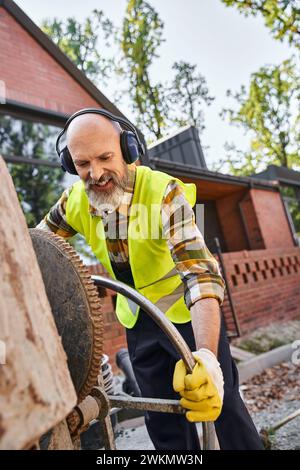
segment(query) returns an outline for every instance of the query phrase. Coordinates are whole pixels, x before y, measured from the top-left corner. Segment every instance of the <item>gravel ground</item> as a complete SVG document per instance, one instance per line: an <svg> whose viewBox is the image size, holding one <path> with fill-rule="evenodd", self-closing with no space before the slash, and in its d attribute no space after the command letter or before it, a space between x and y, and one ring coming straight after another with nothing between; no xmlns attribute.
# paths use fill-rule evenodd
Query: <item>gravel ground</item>
<svg viewBox="0 0 300 470"><path fill-rule="evenodd" d="M152 443L149 437L146 427L144 423L144 419L145 418L141 417L136 419L128 421L124 423L119 423L117 432L116 433L116 445L118 450L153 450L154 448ZM199 436L202 436L202 424L197 424Z"/></svg>
<svg viewBox="0 0 300 470"><path fill-rule="evenodd" d="M152 450L154 449L149 437L145 426L142 421L137 426L124 428L120 423L116 439L116 445L118 450ZM275 434L269 436L272 450L300 450L300 416L277 430ZM280 401L275 408L262 411L255 413L251 413L252 418L258 430L268 427L298 409L300 405L300 401L292 401L288 402Z"/></svg>
<svg viewBox="0 0 300 470"><path fill-rule="evenodd" d="M149 437L143 418L131 420L126 423L124 428L124 423L120 423L119 426L116 437L116 446L118 450L153 450L154 448L152 443ZM131 427L130 421L132 421L132 425Z"/></svg>
<svg viewBox="0 0 300 470"><path fill-rule="evenodd" d="M262 373L254 377L241 386L241 390L248 409L259 431L263 428L268 428L298 409L300 408L300 365L295 365L291 363L284 363L267 369ZM299 416L276 431L274 436L270 436L271 448L284 450L291 449L300 449L300 418Z"/></svg>
<svg viewBox="0 0 300 470"><path fill-rule="evenodd" d="M295 411L300 408L300 400L292 401L288 401L280 400L275 407L271 406L266 410L254 413L251 413L254 423L259 431L263 428L268 428ZM274 435L269 435L270 442L272 450L300 450L300 416L299 416L277 430Z"/></svg>

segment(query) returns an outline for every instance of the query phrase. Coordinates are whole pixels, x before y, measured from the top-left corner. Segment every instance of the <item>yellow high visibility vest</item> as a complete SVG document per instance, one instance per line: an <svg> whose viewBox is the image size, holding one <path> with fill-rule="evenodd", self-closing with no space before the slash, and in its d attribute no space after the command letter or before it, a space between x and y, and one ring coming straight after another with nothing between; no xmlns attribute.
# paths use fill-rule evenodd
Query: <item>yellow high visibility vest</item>
<svg viewBox="0 0 300 470"><path fill-rule="evenodd" d="M128 242L129 258L135 289L142 294L163 311L168 318L174 323L185 323L191 320L190 313L184 302L184 286L176 269L166 240L162 235L161 207L166 188L170 181L175 179L184 190L185 197L193 208L196 201L196 188L194 184L187 184L163 172L153 170L145 166L137 166L134 192L130 210L128 229ZM106 269L112 278L116 279L111 264L106 243L103 223L101 217L89 214L89 202L82 180L74 184L66 205L66 219L68 224L84 236L98 260ZM132 328L138 319L139 307L122 295L117 294L116 313L121 324L128 328Z"/></svg>

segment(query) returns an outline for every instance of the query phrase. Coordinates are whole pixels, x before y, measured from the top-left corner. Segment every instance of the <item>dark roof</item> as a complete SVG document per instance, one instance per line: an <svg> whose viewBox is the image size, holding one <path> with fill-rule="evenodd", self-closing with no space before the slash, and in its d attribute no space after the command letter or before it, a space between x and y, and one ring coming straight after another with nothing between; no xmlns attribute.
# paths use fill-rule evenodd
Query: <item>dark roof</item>
<svg viewBox="0 0 300 470"><path fill-rule="evenodd" d="M24 12L16 3L11 0L0 0L0 6L4 7L27 32L63 67L87 92L91 96L104 108L109 111L118 116L125 117L117 107L102 94L99 90L76 66L60 49Z"/></svg>
<svg viewBox="0 0 300 470"><path fill-rule="evenodd" d="M278 190L279 184L265 180L255 179L251 177L238 177L208 170L203 153L197 129L193 126L186 126L176 130L176 132L158 140L151 145L148 150L150 166L158 170L165 171L175 176L199 179L245 187L254 187L272 190Z"/></svg>
<svg viewBox="0 0 300 470"><path fill-rule="evenodd" d="M161 160L185 164L207 169L205 159L201 145L198 131L194 125L188 125L178 129L174 132L156 141L150 146L148 148L149 154L149 158L157 158Z"/></svg>
<svg viewBox="0 0 300 470"><path fill-rule="evenodd" d="M295 186L300 186L300 172L295 170L284 167L283 166L269 165L265 171L252 175L252 177L258 179L262 179L272 181L277 181L282 184L294 185Z"/></svg>
<svg viewBox="0 0 300 470"><path fill-rule="evenodd" d="M223 183L234 184L238 186L278 191L279 187L278 183L265 180L256 179L251 177L241 177L223 174L194 166L166 161L152 157L150 160L150 166L155 169L162 171L165 171L175 176L193 177L197 179L201 179Z"/></svg>

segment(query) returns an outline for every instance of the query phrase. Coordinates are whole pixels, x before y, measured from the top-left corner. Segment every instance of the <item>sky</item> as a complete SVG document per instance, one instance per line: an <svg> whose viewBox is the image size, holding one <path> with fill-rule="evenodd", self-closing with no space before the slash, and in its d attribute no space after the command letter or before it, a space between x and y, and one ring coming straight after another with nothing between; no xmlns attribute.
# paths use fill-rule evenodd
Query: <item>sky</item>
<svg viewBox="0 0 300 470"><path fill-rule="evenodd" d="M205 117L205 129L201 136L201 141L205 149L205 157L209 168L225 156L224 142L235 143L238 148L244 149L248 147L249 137L240 130L223 121L219 115L222 109L233 104L226 96L226 90L238 91L243 84L248 85L251 74L266 64L278 64L291 56L294 51L286 44L273 40L261 18L244 17L237 12L235 8L226 8L220 0L149 0L150 4L156 9L164 23L164 35L165 41L157 52L160 56L152 67L151 74L153 81L167 82L172 76L171 66L176 61L183 60L197 65L197 70L206 78L210 94L216 98L210 107L203 106ZM40 24L42 19L56 17L62 20L72 15L81 21L95 8L103 10L116 26L120 25L126 8L127 0L63 0L16 0L16 2L35 23ZM113 87L108 85L100 89L102 93L114 102ZM132 114L126 104L124 108L119 106L122 112L132 120Z"/></svg>

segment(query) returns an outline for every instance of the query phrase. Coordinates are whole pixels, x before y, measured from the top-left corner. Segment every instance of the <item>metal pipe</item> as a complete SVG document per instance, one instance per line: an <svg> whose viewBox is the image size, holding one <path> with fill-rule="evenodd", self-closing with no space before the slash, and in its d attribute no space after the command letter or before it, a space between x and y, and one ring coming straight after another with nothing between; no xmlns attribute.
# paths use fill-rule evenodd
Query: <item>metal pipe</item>
<svg viewBox="0 0 300 470"><path fill-rule="evenodd" d="M116 396L112 396L108 396L111 407L140 410L158 412L165 412L172 413L185 414L186 410L181 407L178 400L157 399L153 398L130 397Z"/></svg>
<svg viewBox="0 0 300 470"><path fill-rule="evenodd" d="M91 278L95 284L108 288L125 296L132 300L142 308L158 325L168 337L175 348L180 355L185 365L188 372L191 373L195 365L195 360L187 344L176 328L164 314L151 302L141 294L134 289L119 281L97 275L92 275Z"/></svg>

